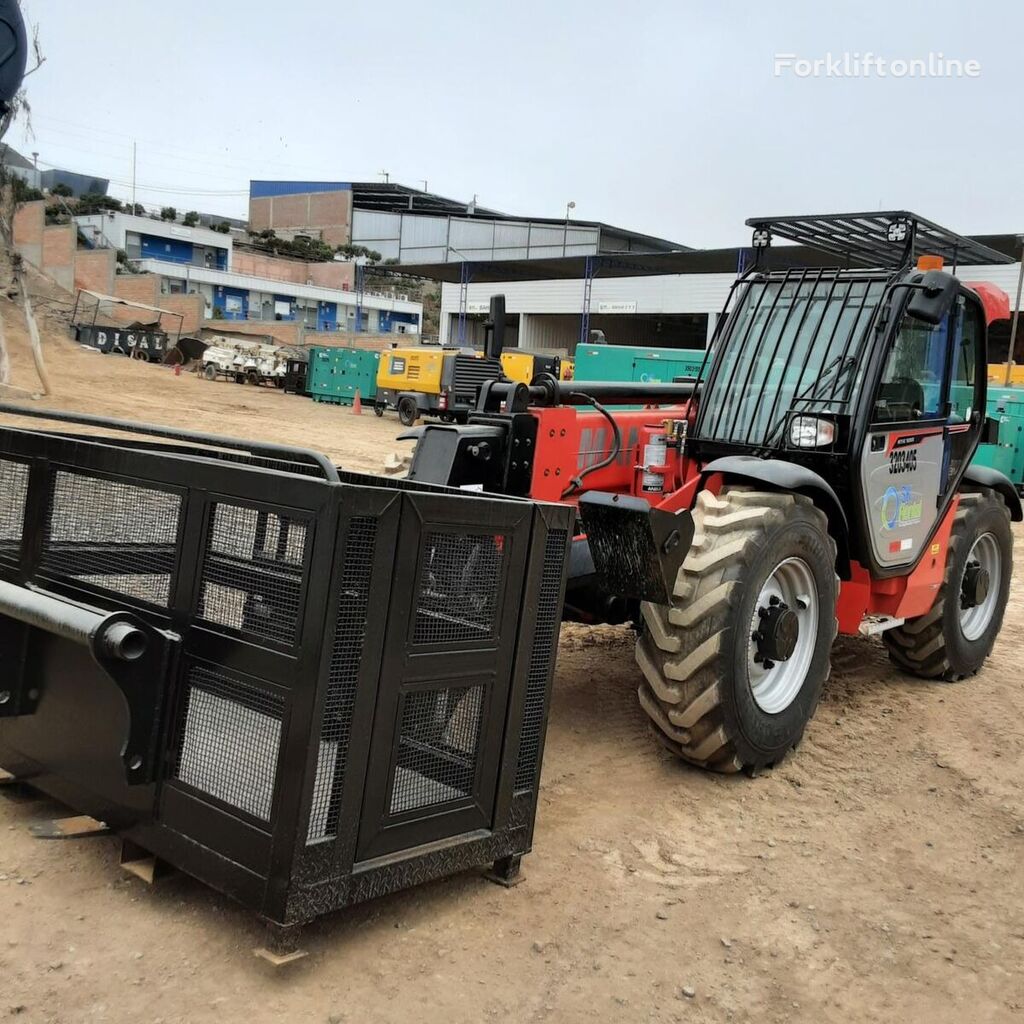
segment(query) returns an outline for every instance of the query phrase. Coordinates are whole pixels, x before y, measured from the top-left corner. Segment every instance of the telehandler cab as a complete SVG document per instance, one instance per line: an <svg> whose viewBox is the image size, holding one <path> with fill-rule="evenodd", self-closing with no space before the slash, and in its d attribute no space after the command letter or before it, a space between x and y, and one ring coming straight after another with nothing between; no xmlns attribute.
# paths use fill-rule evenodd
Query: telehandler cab
<svg viewBox="0 0 1024 1024"><path fill-rule="evenodd" d="M1021 502L1007 477L970 461L993 424L986 419L987 324L1008 314L1008 297L990 284L966 284L955 275L961 267L1011 262L1009 257L909 212L750 219L756 260L734 283L697 379L668 384L561 382L542 375L530 385L491 381L465 426L431 424L404 436L417 438L411 479L578 504L585 533L574 540L565 615L593 621L637 621L640 702L663 740L686 761L718 771L753 770L774 764L799 742L830 672L830 651L836 632L881 634L893 663L922 678L960 680L979 671L1001 627L1013 563L1010 521L1022 520ZM769 270L766 256L774 236L837 256L835 268ZM647 404L640 410L609 410L614 402Z"/></svg>

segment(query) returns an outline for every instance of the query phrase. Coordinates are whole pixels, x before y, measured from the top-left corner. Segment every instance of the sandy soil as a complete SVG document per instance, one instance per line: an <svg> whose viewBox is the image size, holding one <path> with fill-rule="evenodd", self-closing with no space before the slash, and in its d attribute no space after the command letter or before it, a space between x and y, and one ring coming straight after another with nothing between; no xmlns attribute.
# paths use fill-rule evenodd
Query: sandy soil
<svg viewBox="0 0 1024 1024"><path fill-rule="evenodd" d="M981 676L962 685L925 684L897 673L875 641L840 639L832 680L802 747L779 768L757 779L713 777L675 763L651 740L633 694L637 675L627 630L563 628L534 853L525 861L526 882L506 892L471 874L401 894L316 923L305 935L310 958L276 974L250 955L262 934L252 916L182 875L149 888L120 874L115 840L103 838L61 843L30 839L27 825L56 811L44 803L0 799L0 1016L27 1022L315 1022L640 1021L972 1022L1017 1020L1024 1016L1024 656L1023 584L1017 578L1001 639ZM395 445L399 424L277 393L203 381L112 357L84 354L67 341L47 342L58 394L46 404L316 446L355 468L375 470ZM21 334L14 330L16 381L31 382Z"/></svg>

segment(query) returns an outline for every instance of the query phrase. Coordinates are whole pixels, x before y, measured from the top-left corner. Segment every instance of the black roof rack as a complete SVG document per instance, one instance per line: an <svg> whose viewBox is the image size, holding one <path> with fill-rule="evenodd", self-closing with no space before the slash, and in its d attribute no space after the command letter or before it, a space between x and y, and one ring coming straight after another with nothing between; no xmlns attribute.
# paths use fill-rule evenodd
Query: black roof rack
<svg viewBox="0 0 1024 1024"><path fill-rule="evenodd" d="M1013 258L972 239L955 233L909 211L888 211L840 214L749 218L745 223L754 229L753 245L756 250L767 249L773 237L783 238L839 256L849 265L897 269L912 265L918 256L925 253L940 256L954 269L958 266L1013 263Z"/></svg>

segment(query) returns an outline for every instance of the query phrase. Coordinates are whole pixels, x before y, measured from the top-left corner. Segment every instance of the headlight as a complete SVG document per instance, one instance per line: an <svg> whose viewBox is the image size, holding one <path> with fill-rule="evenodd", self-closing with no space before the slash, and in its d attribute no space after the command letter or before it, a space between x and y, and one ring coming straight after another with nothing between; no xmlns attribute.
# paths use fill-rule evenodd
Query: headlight
<svg viewBox="0 0 1024 1024"><path fill-rule="evenodd" d="M794 416L790 423L789 441L792 447L809 448L830 445L834 442L836 434L836 427L833 421L821 418L808 416Z"/></svg>

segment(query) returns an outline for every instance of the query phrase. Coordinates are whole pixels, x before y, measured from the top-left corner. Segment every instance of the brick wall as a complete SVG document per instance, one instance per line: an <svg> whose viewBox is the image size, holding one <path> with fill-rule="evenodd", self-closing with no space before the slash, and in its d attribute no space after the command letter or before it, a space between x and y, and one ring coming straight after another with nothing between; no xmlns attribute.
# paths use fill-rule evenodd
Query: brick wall
<svg viewBox="0 0 1024 1024"><path fill-rule="evenodd" d="M155 275L144 274L140 275L120 275L115 278L113 294L125 300L158 307L183 316L180 328L181 334L192 335L197 334L204 322L205 305L202 295L161 295L159 288L159 278ZM127 306L111 306L109 310L110 316L119 323L130 323L134 321L148 322L157 319L159 314L143 309ZM164 315L161 320L161 328L173 336L179 331L178 321L176 317Z"/></svg>
<svg viewBox="0 0 1024 1024"><path fill-rule="evenodd" d="M181 333L185 335L196 335L205 322L205 305L202 295L197 294L183 295L159 295L156 305L163 309L182 314ZM171 335L178 329L176 318L164 316L161 324Z"/></svg>
<svg viewBox="0 0 1024 1024"><path fill-rule="evenodd" d="M74 267L74 287L109 294L113 293L116 264L116 253L111 249L89 250L80 250L76 252Z"/></svg>
<svg viewBox="0 0 1024 1024"><path fill-rule="evenodd" d="M32 265L41 268L43 259L43 236L45 225L45 201L37 201L21 204L15 212L13 227L13 241L16 249Z"/></svg>
<svg viewBox="0 0 1024 1024"><path fill-rule="evenodd" d="M354 290L355 268L354 264L335 261L309 263L236 249L233 255L232 270L237 273L302 284L312 281L315 285L342 290Z"/></svg>
<svg viewBox="0 0 1024 1024"><path fill-rule="evenodd" d="M115 296L131 301L144 303L150 305L160 305L159 280L156 275L148 274L141 274L137 275L120 275L116 277L113 292Z"/></svg>
<svg viewBox="0 0 1024 1024"><path fill-rule="evenodd" d="M329 263L312 263L307 265L309 280L319 286L347 291L353 291L355 287L355 264L351 263L334 261Z"/></svg>
<svg viewBox="0 0 1024 1024"><path fill-rule="evenodd" d="M323 240L333 246L345 244L351 241L352 194L348 189L335 192L299 194L282 196L251 198L249 206L249 228L256 232L271 228L279 231L314 230L319 232Z"/></svg>
<svg viewBox="0 0 1024 1024"><path fill-rule="evenodd" d="M259 198L250 198L249 205L249 227L251 231L257 232L271 228L271 197L261 197Z"/></svg>
<svg viewBox="0 0 1024 1024"><path fill-rule="evenodd" d="M42 270L68 291L73 291L75 274L74 269L76 255L77 233L75 225L70 224L44 227L42 239Z"/></svg>

